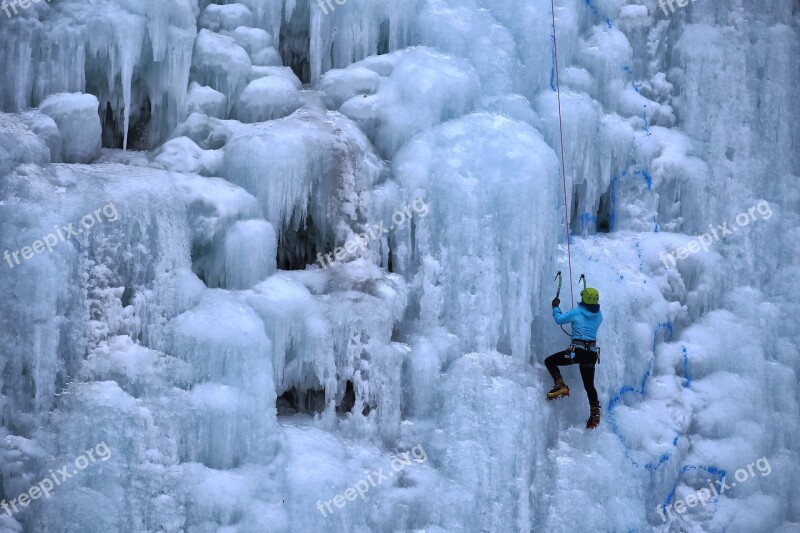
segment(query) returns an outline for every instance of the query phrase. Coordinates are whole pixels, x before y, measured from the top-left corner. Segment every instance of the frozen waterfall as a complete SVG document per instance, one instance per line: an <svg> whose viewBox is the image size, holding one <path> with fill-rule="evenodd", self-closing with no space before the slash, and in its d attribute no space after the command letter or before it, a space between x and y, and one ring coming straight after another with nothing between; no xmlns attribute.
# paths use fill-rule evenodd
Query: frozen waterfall
<svg viewBox="0 0 800 533"><path fill-rule="evenodd" d="M800 528L800 294L800 4L794 0L555 0L540 0L0 0L0 455L0 533L564 532L798 532ZM595 381L603 411L599 428L584 430L589 406L577 366L561 368L572 396L549 404L544 398L552 383L543 359L569 345L550 315L557 271L563 272L562 309L572 307L580 273L599 290L603 319Z"/></svg>

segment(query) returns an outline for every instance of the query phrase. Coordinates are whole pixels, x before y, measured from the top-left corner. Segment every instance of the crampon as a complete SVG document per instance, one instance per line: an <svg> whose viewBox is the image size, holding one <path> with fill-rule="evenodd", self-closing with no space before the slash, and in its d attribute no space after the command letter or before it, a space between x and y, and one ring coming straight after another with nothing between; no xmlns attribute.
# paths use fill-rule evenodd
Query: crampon
<svg viewBox="0 0 800 533"><path fill-rule="evenodd" d="M592 430L596 428L600 423L600 406L596 407L592 407L590 412L590 416L587 422L586 429Z"/></svg>
<svg viewBox="0 0 800 533"><path fill-rule="evenodd" d="M547 400L549 401L563 397L569 397L569 388L564 384L560 384L562 385L557 385L552 388L547 394Z"/></svg>

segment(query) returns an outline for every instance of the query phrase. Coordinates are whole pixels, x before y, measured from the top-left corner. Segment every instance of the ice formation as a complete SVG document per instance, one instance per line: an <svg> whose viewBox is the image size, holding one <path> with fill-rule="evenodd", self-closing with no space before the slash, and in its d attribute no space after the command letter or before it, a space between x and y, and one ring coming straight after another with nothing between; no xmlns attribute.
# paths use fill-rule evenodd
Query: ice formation
<svg viewBox="0 0 800 533"><path fill-rule="evenodd" d="M792 1L702 0L670 12L657 0L556 0L555 9L559 69L556 73L550 0L101 0L54 0L0 14L0 366L0 505L0 531L98 532L491 531L797 531L800 520L799 294L800 236L800 5ZM600 292L604 317L597 379L604 420L594 433L582 430L587 410L576 368L564 370L574 396L554 406L542 401L551 381L541 361L566 345L549 312L556 270L566 274L561 299L569 307L576 280L568 277L567 238L575 277L583 272ZM692 495L725 480L738 485L693 506ZM60 481L47 497L30 491L48 479ZM102 443L111 456L87 458ZM562 127L566 189L561 180Z"/></svg>
<svg viewBox="0 0 800 533"><path fill-rule="evenodd" d="M59 140L48 140L54 162L77 163L91 163L100 155L102 134L100 121L97 112L99 102L93 95L83 94L58 94L47 97L41 103L38 109L41 113L52 118L57 127ZM32 130L41 136L43 131L38 131L35 125ZM60 144L60 151L54 151L55 146Z"/></svg>

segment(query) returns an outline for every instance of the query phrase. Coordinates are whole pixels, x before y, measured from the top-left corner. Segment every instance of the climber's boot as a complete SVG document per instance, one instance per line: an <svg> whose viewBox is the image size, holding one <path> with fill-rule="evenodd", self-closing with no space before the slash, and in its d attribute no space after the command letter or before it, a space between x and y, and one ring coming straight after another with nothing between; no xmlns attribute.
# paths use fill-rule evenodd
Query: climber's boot
<svg viewBox="0 0 800 533"><path fill-rule="evenodd" d="M569 397L569 389L567 385L560 378L556 380L555 385L547 394L547 400L550 401L562 397Z"/></svg>
<svg viewBox="0 0 800 533"><path fill-rule="evenodd" d="M590 416L587 422L586 429L592 430L598 426L600 422L600 405L595 407L591 407L590 412Z"/></svg>

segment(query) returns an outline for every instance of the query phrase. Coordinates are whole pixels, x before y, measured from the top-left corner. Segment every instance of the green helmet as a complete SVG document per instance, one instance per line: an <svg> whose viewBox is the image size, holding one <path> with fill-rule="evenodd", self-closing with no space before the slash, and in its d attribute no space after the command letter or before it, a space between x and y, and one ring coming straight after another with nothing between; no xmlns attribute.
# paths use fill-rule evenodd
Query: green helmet
<svg viewBox="0 0 800 533"><path fill-rule="evenodd" d="M584 289L581 293L583 303L590 304L599 304L599 292L594 288L589 287Z"/></svg>

